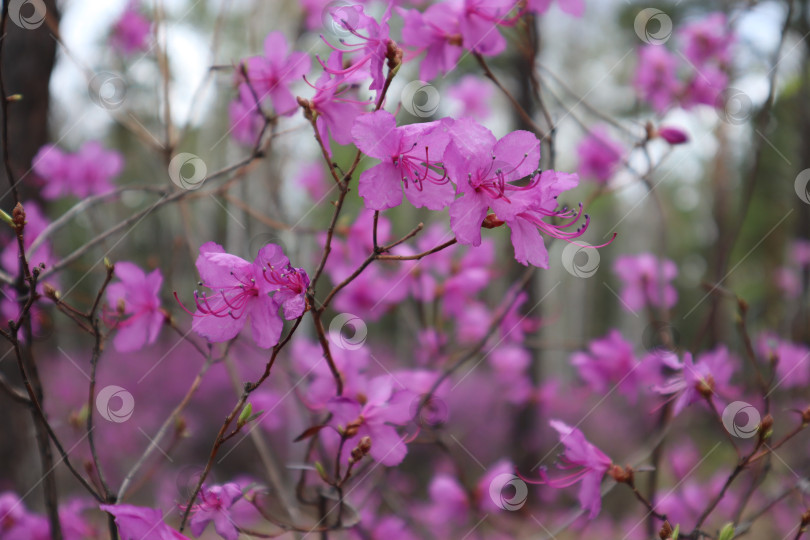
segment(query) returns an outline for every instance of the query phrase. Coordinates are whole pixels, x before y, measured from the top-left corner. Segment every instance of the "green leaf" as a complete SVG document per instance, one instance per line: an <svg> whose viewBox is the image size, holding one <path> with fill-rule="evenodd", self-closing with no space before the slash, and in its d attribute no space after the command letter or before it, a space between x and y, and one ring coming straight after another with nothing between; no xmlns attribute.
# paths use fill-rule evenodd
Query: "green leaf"
<svg viewBox="0 0 810 540"><path fill-rule="evenodd" d="M720 532L717 540L730 540L734 537L735 531L732 521L723 526Z"/></svg>

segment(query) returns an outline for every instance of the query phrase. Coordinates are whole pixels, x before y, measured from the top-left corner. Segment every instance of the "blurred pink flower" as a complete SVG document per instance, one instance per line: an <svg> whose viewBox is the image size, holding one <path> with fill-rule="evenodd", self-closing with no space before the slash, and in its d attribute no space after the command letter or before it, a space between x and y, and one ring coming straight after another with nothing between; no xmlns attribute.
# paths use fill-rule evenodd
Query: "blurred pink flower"
<svg viewBox="0 0 810 540"><path fill-rule="evenodd" d="M810 383L810 348L806 345L780 339L775 334L765 333L759 337L757 345L758 351L766 362L770 362L772 358L776 363L776 383L787 388L803 387Z"/></svg>
<svg viewBox="0 0 810 540"><path fill-rule="evenodd" d="M595 126L576 148L580 159L579 172L583 177L591 177L600 182L606 182L613 176L621 162L625 149L621 144L611 138L605 126Z"/></svg>
<svg viewBox="0 0 810 540"><path fill-rule="evenodd" d="M349 397L335 397L327 403L327 408L333 415L332 424L346 428L351 424L356 426L356 434L347 439L346 449L352 449L362 437L367 436L371 439L370 455L376 461L387 466L399 465L407 453L406 441L397 432L393 425L404 425L410 422L412 415L411 406L416 396L413 392L406 390L395 391L393 378L388 374L369 381L367 394L364 403ZM349 451L344 451L344 459L348 459Z"/></svg>
<svg viewBox="0 0 810 540"><path fill-rule="evenodd" d="M577 352L572 355L571 362L578 370L579 374L593 390L601 395L615 387L634 404L637 400L640 392L644 389L645 385L651 385L655 382L653 369L658 369L649 362L642 362L637 359L633 351L633 345L625 339L618 330L613 329L604 337L591 341L588 347L588 352Z"/></svg>
<svg viewBox="0 0 810 540"><path fill-rule="evenodd" d="M714 350L700 354L694 362L691 353L684 353L682 363L675 354L667 354L661 357L661 362L667 367L678 372L659 385L652 388L658 393L674 399L673 416L680 414L688 405L705 399L709 396L722 410L722 395L728 395L730 389L730 381L735 369L736 357L729 353L725 346L721 346Z"/></svg>
<svg viewBox="0 0 810 540"><path fill-rule="evenodd" d="M646 305L667 309L672 308L677 301L677 292L670 282L677 276L678 272L675 263L667 259L661 260L649 252L636 255L623 255L617 258L614 264L614 271L625 284L620 295L625 307L633 311L642 310Z"/></svg>
<svg viewBox="0 0 810 540"><path fill-rule="evenodd" d="M802 239L796 239L791 246L791 260L798 266L803 267L810 266L810 240Z"/></svg>
<svg viewBox="0 0 810 540"><path fill-rule="evenodd" d="M557 0L558 7L564 12L575 17L581 17L585 11L585 4L584 0ZM552 0L529 0L527 6L530 11L540 14L545 13L551 7Z"/></svg>
<svg viewBox="0 0 810 540"><path fill-rule="evenodd" d="M297 175L295 180L295 184L303 187L311 200L316 201L320 201L328 193L330 186L329 181L334 182L331 178L327 179L323 164L318 162L312 162L302 166Z"/></svg>
<svg viewBox="0 0 810 540"><path fill-rule="evenodd" d="M681 91L681 84L677 77L678 58L661 45L647 45L639 50L639 61L633 82L634 86L642 99L650 104L661 115L675 103Z"/></svg>
<svg viewBox="0 0 810 540"><path fill-rule="evenodd" d="M106 192L113 188L111 180L120 174L124 165L124 159L121 153L104 149L99 142L91 141L83 144L77 152L72 154L64 153L57 147L51 144L43 146L32 160L33 169L46 183L41 195L47 199L56 199L69 194L81 198Z"/></svg>
<svg viewBox="0 0 810 540"><path fill-rule="evenodd" d="M705 15L701 19L681 27L678 32L683 44L684 55L695 65L702 66L709 62L716 62L720 64L728 64L731 60L731 50L736 37L730 32L725 13L716 12Z"/></svg>
<svg viewBox="0 0 810 540"><path fill-rule="evenodd" d="M110 284L107 290L107 298L110 311L111 323L117 331L113 344L117 352L129 352L138 350L147 345L154 343L158 336L165 317L160 308L159 292L164 278L158 268L147 274L133 263L127 262L116 262L115 267L115 276L121 281ZM116 312L125 316L119 320Z"/></svg>
<svg viewBox="0 0 810 540"><path fill-rule="evenodd" d="M149 37L151 29L151 21L139 12L136 6L137 2L131 1L127 5L123 13L113 26L112 33L110 40L111 45L125 55L130 55L135 52L146 50L148 46Z"/></svg>
<svg viewBox="0 0 810 540"><path fill-rule="evenodd" d="M264 119L256 104L256 98L246 83L241 83L238 88L238 98L229 104L228 112L231 125L231 136L238 142L244 145L249 146L255 145L264 123Z"/></svg>
<svg viewBox="0 0 810 540"><path fill-rule="evenodd" d="M447 91L448 97L456 101L459 106L455 116L460 117L468 117L480 122L485 120L490 116L491 112L490 103L492 99L493 91L492 85L482 78L472 75L465 75L456 84L449 87Z"/></svg>
<svg viewBox="0 0 810 540"><path fill-rule="evenodd" d="M461 3L451 2L439 2L429 6L423 13L415 9L407 10L397 8L404 21L402 36L403 44L412 48L411 56L417 56L426 50L425 58L419 63L419 75L421 80L428 81L433 79L440 73L446 74L455 68L463 51L460 24L460 17L463 7Z"/></svg>
<svg viewBox="0 0 810 540"><path fill-rule="evenodd" d="M302 52L294 52L290 53L288 43L282 32L277 31L269 33L264 42L264 56L255 56L244 60L248 80L256 93L260 101L269 99L277 115L291 115L295 113L298 107L297 101L289 89L289 85L298 80L308 72L311 66L311 61L308 55ZM240 81L243 77L241 73L237 76Z"/></svg>
<svg viewBox="0 0 810 540"><path fill-rule="evenodd" d="M581 481L578 497L580 504L584 510L588 511L589 518L593 519L599 514L601 507L601 497L600 486L603 478L613 463L611 459L598 448L588 441L579 429L570 426L559 420L552 420L550 424L559 434L561 444L565 447L565 451L560 460L559 468L567 470L580 467L578 471L566 477L553 479L547 475L545 468L540 468L540 480L534 480L521 477L527 482L537 484L546 484L555 488L564 488Z"/></svg>
<svg viewBox="0 0 810 540"><path fill-rule="evenodd" d="M164 523L162 517L162 513L156 509L123 504L112 505L108 504L103 504L98 507L104 511L108 512L114 516L122 540L143 540L147 538L151 540L190 540Z"/></svg>

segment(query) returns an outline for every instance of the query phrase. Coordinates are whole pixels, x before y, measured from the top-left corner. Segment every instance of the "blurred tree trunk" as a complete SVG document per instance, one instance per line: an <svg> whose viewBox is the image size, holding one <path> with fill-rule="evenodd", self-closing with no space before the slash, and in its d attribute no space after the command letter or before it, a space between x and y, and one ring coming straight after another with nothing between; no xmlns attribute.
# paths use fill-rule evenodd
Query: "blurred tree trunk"
<svg viewBox="0 0 810 540"><path fill-rule="evenodd" d="M31 166L31 160L41 146L48 141L49 82L54 63L57 44L49 29L49 24L58 24L59 13L53 0L46 0L47 21L34 29L21 28L10 16L6 23L6 31L2 62L2 77L8 95L20 94L21 100L8 103L8 147L10 164L23 200L36 198L38 189L30 183L30 175L26 175ZM0 410L11 412L0 416L0 433L4 434L0 448L0 478L7 479L12 485L0 485L0 489L31 485L40 477L36 463L36 453L31 451L34 444L30 420L18 403L12 402L5 393L0 392ZM9 212L14 204L4 163L0 167L0 181L3 185L1 207ZM5 362L0 363L0 370L20 387L20 377L10 353ZM22 6L22 16L31 17L34 8L29 4ZM0 122L5 120L0 109Z"/></svg>
<svg viewBox="0 0 810 540"><path fill-rule="evenodd" d="M798 170L804 170L810 168L810 43L803 39L804 53L801 68L801 83L798 102L800 125L800 132L798 152L800 160ZM810 320L808 302L810 283L810 270L805 268L802 275L803 290L805 294L804 298L800 299L798 312L792 326L792 337L795 341L807 343L810 339ZM797 198L798 212L796 239L810 241L810 206ZM802 0L797 23L797 32L804 37L810 31L810 0Z"/></svg>
<svg viewBox="0 0 810 540"><path fill-rule="evenodd" d="M47 20L36 29L25 29L15 24L11 18L7 21L2 70L3 78L8 95L20 94L23 99L8 104L8 144L12 171L18 180L23 177L19 185L24 198L35 196L37 190L26 181L31 176L24 176L29 171L32 159L40 147L48 141L49 85L51 72L54 64L57 44L49 29L49 24L58 24L58 14L54 0L46 0ZM3 188L2 207L8 211L13 205L10 194ZM3 186L9 186L4 169L0 167ZM27 3L21 9L32 8Z"/></svg>

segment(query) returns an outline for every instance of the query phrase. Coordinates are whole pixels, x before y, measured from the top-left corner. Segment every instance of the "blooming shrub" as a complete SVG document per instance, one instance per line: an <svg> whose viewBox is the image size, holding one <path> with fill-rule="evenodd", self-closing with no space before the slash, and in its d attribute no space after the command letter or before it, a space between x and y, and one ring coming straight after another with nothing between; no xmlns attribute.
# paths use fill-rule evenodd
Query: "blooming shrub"
<svg viewBox="0 0 810 540"><path fill-rule="evenodd" d="M667 539L802 538L810 524L806 428L810 423L810 230L810 168L793 171L793 185L783 181L785 168L810 163L783 138L810 129L801 99L810 90L805 71L781 64L786 41L806 37L806 12L785 8L766 70L743 22L763 15L757 2L731 2L721 14L693 2L683 9L627 6L598 44L583 30L619 8L581 0L310 1L226 6L213 19L200 7L192 35L209 37L213 48L181 122L173 102L187 91L177 67L192 65L191 48L176 45L192 13L130 0L105 29L104 70L82 64L90 99L111 121L55 137L24 164L9 152L9 121L23 101L0 66L3 153L9 188L3 198L0 306L4 316L0 382L9 429L0 445L11 478L0 480L0 539L336 538L402 540L421 538L582 538ZM2 12L3 26L33 32L47 19L25 10L12 1ZM610 48L628 50L615 66L602 70L570 58L601 55ZM757 76L767 96L756 102L730 84L742 84ZM67 62L76 59L70 39L58 34ZM15 54L0 40L3 67ZM47 21L54 38L60 21L51 13Z"/></svg>

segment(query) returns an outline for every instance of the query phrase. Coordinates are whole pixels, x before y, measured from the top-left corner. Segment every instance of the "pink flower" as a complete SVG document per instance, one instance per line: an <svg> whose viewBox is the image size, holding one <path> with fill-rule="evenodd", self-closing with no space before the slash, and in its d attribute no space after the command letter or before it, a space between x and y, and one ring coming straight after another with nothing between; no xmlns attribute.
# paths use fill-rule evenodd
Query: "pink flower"
<svg viewBox="0 0 810 540"><path fill-rule="evenodd" d="M122 540L143 540L147 538L151 540L189 540L188 538L165 524L162 519L162 513L157 509L120 504L115 505L101 504L98 508L113 515Z"/></svg>
<svg viewBox="0 0 810 540"><path fill-rule="evenodd" d="M598 126L593 128L586 138L582 140L577 149L580 160L579 172L582 176L591 177L600 182L607 182L616 171L620 164L625 151L622 145L611 138L605 126Z"/></svg>
<svg viewBox="0 0 810 540"><path fill-rule="evenodd" d="M780 339L775 335L765 333L758 340L758 352L765 357L766 362L775 361L776 371L776 383L787 388L802 387L810 383L810 350L807 346Z"/></svg>
<svg viewBox="0 0 810 540"><path fill-rule="evenodd" d="M404 425L411 421L412 414L411 407L416 395L408 390L394 391L393 378L389 375L377 377L369 382L366 398L363 403L348 397L335 397L326 406L333 415L333 424L345 427L352 425L357 426L355 435L347 440L346 448L354 448L362 437L367 436L371 439L370 455L376 461L387 466L399 465L407 453L407 448L404 440L392 425Z"/></svg>
<svg viewBox="0 0 810 540"><path fill-rule="evenodd" d="M729 30L726 15L718 12L705 15L702 19L682 27L679 31L680 36L684 44L684 55L694 64L700 67L709 62L716 62L720 64L728 64L731 60L731 48L736 38Z"/></svg>
<svg viewBox="0 0 810 540"><path fill-rule="evenodd" d="M651 383L650 377L655 375L651 370L651 364L647 362L640 362L633 353L633 345L624 339L620 332L614 329L602 338L591 341L588 348L588 352L577 352L572 355L571 362L578 370L580 375L596 393L603 394L614 386L633 403L637 402L638 395L644 384Z"/></svg>
<svg viewBox="0 0 810 540"><path fill-rule="evenodd" d="M359 69L347 72L332 76L330 72L340 72L343 68L343 52L335 51L330 55L327 65L330 71L325 71L312 86L317 92L309 102L313 112L317 113L316 122L317 132L331 157L331 147L329 143L329 135L339 144L346 145L352 142L351 129L355 120L363 111L367 103L344 96L353 90L354 84L361 81L368 75Z"/></svg>
<svg viewBox="0 0 810 540"><path fill-rule="evenodd" d="M26 222L23 239L24 247L27 253L35 241L46 229L50 222L35 201L23 201L23 205L26 215ZM0 263L7 272L13 275L17 275L20 269L20 265L17 240L12 241L9 237L4 237L5 246L0 254ZM55 261L50 241L44 241L33 253L29 253L28 263L32 267L43 264L47 267L51 266Z"/></svg>
<svg viewBox="0 0 810 540"><path fill-rule="evenodd" d="M34 171L47 182L41 194L47 199L55 199L69 194L81 198L106 192L113 188L111 179L120 174L124 164L123 156L119 152L105 150L99 142L91 141L84 144L75 154L66 154L53 145L45 145L38 152L32 161Z"/></svg>
<svg viewBox="0 0 810 540"><path fill-rule="evenodd" d="M114 25L112 35L110 39L111 45L125 55L129 55L135 52L147 49L149 36L151 29L151 21L140 13L138 12L135 1L130 1L121 16Z"/></svg>
<svg viewBox="0 0 810 540"><path fill-rule="evenodd" d="M245 82L238 86L238 97L234 101L230 103L228 110L231 127L231 136L238 142L244 145L251 146L256 144L262 127L264 123L264 119L256 104L256 97Z"/></svg>
<svg viewBox="0 0 810 540"><path fill-rule="evenodd" d="M480 122L489 117L491 113L491 109L489 105L492 100L493 86L486 81L473 75L465 75L458 83L448 88L447 95L459 104L459 109L455 116L460 117L468 117Z"/></svg>
<svg viewBox="0 0 810 540"><path fill-rule="evenodd" d="M455 68L463 51L459 20L461 15L462 5L456 2L441 2L429 6L423 13L415 9L409 10L398 9L404 20L404 25L402 31L402 40L405 45L414 49L412 55L416 56L425 51L425 57L420 63L420 79L430 81L440 73L446 74Z"/></svg>
<svg viewBox="0 0 810 540"><path fill-rule="evenodd" d="M132 262L117 262L115 266L115 276L121 281L109 285L106 293L110 311L122 313L125 317L119 320L114 319L110 322L118 330L113 344L117 352L133 352L156 341L165 317L160 308L159 292L163 279L160 269L156 269L147 275Z"/></svg>
<svg viewBox="0 0 810 540"><path fill-rule="evenodd" d="M564 12L575 17L581 17L585 11L585 4L584 0L557 0L558 7ZM540 14L545 13L551 7L552 0L529 0L527 6L530 11Z"/></svg>
<svg viewBox="0 0 810 540"><path fill-rule="evenodd" d="M304 188L310 199L316 201L320 201L328 192L329 186L324 167L322 163L313 162L302 166L296 177L295 184Z"/></svg>
<svg viewBox="0 0 810 540"><path fill-rule="evenodd" d="M665 355L661 359L662 364L678 372L668 379L661 385L654 386L653 390L659 394L668 396L675 401L673 407L673 416L677 416L681 411L689 405L710 395L717 404L717 397L729 391L730 381L735 369L736 358L728 352L724 345L714 350L701 354L694 362L691 353L685 353L681 363L674 354Z"/></svg>
<svg viewBox="0 0 810 540"><path fill-rule="evenodd" d="M443 167L438 164L448 141L444 122L434 122L397 127L395 117L386 111L378 111L358 117L352 129L352 135L358 148L368 156L380 159L381 163L363 172L359 180L358 191L368 209L381 210L401 205L403 190L411 203L417 207L426 207L432 210L440 210L452 202L455 191Z"/></svg>
<svg viewBox="0 0 810 540"><path fill-rule="evenodd" d="M468 50L486 56L495 56L501 53L506 47L506 40L498 31L497 26L512 26L519 17L509 18L509 14L519 3L514 0L463 0L463 7L459 24L463 47Z"/></svg>
<svg viewBox="0 0 810 540"><path fill-rule="evenodd" d="M199 501L191 507L192 515L189 522L190 530L194 535L199 537L210 522L214 521L214 527L217 533L226 540L237 540L239 533L229 511L233 504L242 497L242 490L236 483L228 483L223 485L217 485L209 488L204 486L201 490L199 496Z"/></svg>
<svg viewBox="0 0 810 540"><path fill-rule="evenodd" d="M249 81L261 101L269 99L276 113L280 115L290 115L294 114L298 106L294 96L288 88L291 83L298 80L310 70L311 61L308 55L302 52L294 52L290 53L287 41L283 34L277 31L269 33L264 42L264 56L255 56L244 60Z"/></svg>
<svg viewBox="0 0 810 540"><path fill-rule="evenodd" d="M612 465L610 458L599 449L587 440L579 429L569 426L560 420L552 420L550 424L559 434L561 443L565 448L559 468L567 470L580 467L578 471L566 477L553 479L546 474L545 468L540 469L540 480L532 480L522 477L527 482L537 484L546 484L555 488L564 488L581 481L578 499L583 509L589 511L589 518L593 519L599 514L601 507L601 497L600 486L603 478Z"/></svg>
<svg viewBox="0 0 810 540"><path fill-rule="evenodd" d="M791 260L798 266L803 267L810 266L810 241L803 239L796 239L791 246Z"/></svg>
<svg viewBox="0 0 810 540"><path fill-rule="evenodd" d="M632 311L640 310L648 305L666 309L672 308L677 301L677 292L670 282L677 276L678 272L675 263L668 259L661 260L649 253L644 253L637 255L624 255L617 258L614 265L614 270L624 283L624 287L621 293L621 298L625 306Z"/></svg>
<svg viewBox="0 0 810 540"><path fill-rule="evenodd" d="M379 95L384 85L383 67L388 57L389 50L395 46L394 42L389 38L389 28L388 21L391 15L391 4L389 4L379 23L371 17L365 14L362 5L336 5L331 8L331 14L334 19L335 23L350 33L357 41L350 43L350 38L340 40L345 49L338 48L326 42L334 51L345 53L355 53L359 56L350 67L343 69L337 69L318 60L326 72L332 75L339 75L346 76L362 68L367 68L372 79L369 90L376 90Z"/></svg>
<svg viewBox="0 0 810 540"><path fill-rule="evenodd" d="M650 104L659 114L663 114L667 109L675 103L681 91L681 85L676 74L678 60L675 56L662 46L656 45L647 45L639 50L639 60L633 84L642 99Z"/></svg>
<svg viewBox="0 0 810 540"><path fill-rule="evenodd" d="M481 245L481 226L489 208L493 209L496 219L509 225L516 260L522 264L548 268L548 254L544 246L540 230L553 237L570 241L582 235L590 222L585 215L585 225L575 232L565 230L575 224L583 214L581 204L578 213L567 209L557 210L556 197L564 191L576 187L578 176L549 170L538 173L536 169L540 158L540 143L534 134L526 131L514 131L498 141L489 130L465 118L455 122L450 129L451 138L444 155L444 163L448 176L456 183L458 192L463 195L451 204L449 209L451 228L460 244L477 246ZM560 225L552 225L543 220L547 217L556 217L565 221ZM532 179L525 186L512 183L526 177Z"/></svg>
<svg viewBox="0 0 810 540"><path fill-rule="evenodd" d="M697 67L697 71L693 76L691 80L684 89L681 100L684 108L688 109L700 104L708 105L713 107L718 106L720 94L726 87L728 82L728 75L718 67L711 65Z"/></svg>
<svg viewBox="0 0 810 540"><path fill-rule="evenodd" d="M283 308L284 318L290 320L299 317L306 308L305 292L310 283L307 274L301 269L292 267L278 246L269 244L261 249L253 263L226 253L221 246L212 241L201 246L196 266L202 280L199 285L215 290L211 296L195 291L195 303L197 308L192 325L195 332L213 342L227 341L239 334L249 318L254 341L259 347L269 348L278 343L283 324L278 314L279 308Z"/></svg>

